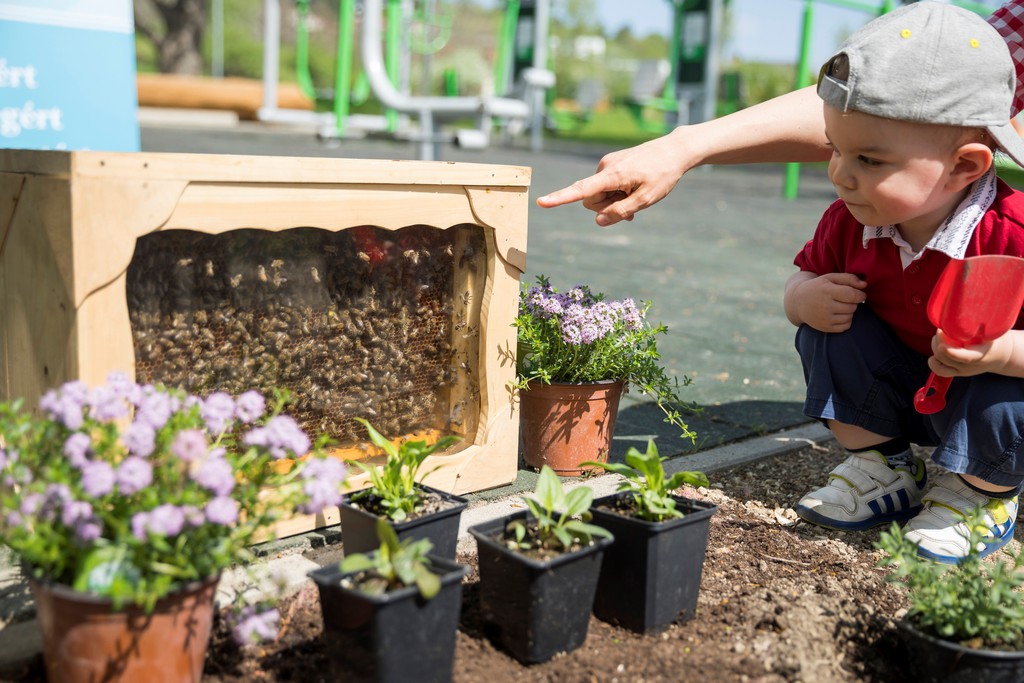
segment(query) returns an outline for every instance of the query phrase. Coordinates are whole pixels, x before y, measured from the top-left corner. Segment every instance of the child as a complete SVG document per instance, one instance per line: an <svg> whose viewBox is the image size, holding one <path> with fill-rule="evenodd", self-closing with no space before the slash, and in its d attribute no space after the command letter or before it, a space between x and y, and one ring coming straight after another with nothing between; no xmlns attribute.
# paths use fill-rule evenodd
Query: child
<svg viewBox="0 0 1024 683"><path fill-rule="evenodd" d="M799 329L795 338L807 382L805 413L824 422L850 454L830 475L826 485L802 497L795 510L806 521L833 528L855 530L907 519L906 536L919 543L920 556L956 564L969 550L959 513L982 505L992 543L985 544L986 555L1012 540L1024 470L1024 333L1014 329L992 343L957 349L927 320L926 305L939 275L950 259L985 254L1024 256L1024 196L998 180L992 167L992 145L1024 165L1024 144L1009 123L1016 73L1002 37L980 17L951 5L921 1L878 18L856 32L824 66L818 83L832 155L828 174L840 198L825 213L813 237L794 260L800 270L787 280L784 301L787 316ZM914 410L913 397L931 371L953 377L944 411L923 416ZM910 450L910 443L936 447L931 458L946 471L928 486L924 465Z"/></svg>

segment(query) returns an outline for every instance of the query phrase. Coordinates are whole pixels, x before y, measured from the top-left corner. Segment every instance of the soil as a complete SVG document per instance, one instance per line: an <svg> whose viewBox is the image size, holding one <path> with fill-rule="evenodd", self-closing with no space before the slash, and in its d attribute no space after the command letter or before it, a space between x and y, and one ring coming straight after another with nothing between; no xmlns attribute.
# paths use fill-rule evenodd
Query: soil
<svg viewBox="0 0 1024 683"><path fill-rule="evenodd" d="M828 531L798 521L791 507L802 494L820 485L844 456L836 445L810 448L710 476L711 487L681 491L688 497L706 500L719 507L712 521L696 616L654 635L639 635L592 618L583 647L533 666L524 666L486 639L479 609L475 552L459 552L458 561L471 567L463 586L463 603L456 649L453 680L457 683L541 682L546 683L650 683L675 681L727 683L845 683L859 681L878 683L913 680L896 624L907 604L902 594L876 565L879 554L873 547L880 530L855 533ZM216 622L202 681L206 683L232 683L254 681L311 683L336 680L328 666L330 643L324 640L318 594L311 581L279 605L283 626L276 642L241 648L232 641L222 618ZM309 557L322 565L340 560L342 549L339 544L309 552Z"/></svg>
<svg viewBox="0 0 1024 683"><path fill-rule="evenodd" d="M685 490L684 495L710 501L719 507L712 521L696 617L654 635L639 635L592 618L583 648L538 665L524 666L493 645L484 635L477 599L475 555L460 553L458 560L472 568L465 580L453 680L460 683L551 682L649 682L668 681L773 683L794 682L911 681L895 622L906 604L900 590L884 581L884 572L876 567L877 553L872 546L879 532L846 533L820 529L798 521L790 506L804 493L824 483L828 472L844 458L836 446L810 448L713 475L709 489ZM215 630L203 680L209 683L244 681L330 681L316 588L311 584L280 605L283 629L277 642L241 649L232 642L223 624ZM313 559L325 563L337 560L341 550L333 547Z"/></svg>

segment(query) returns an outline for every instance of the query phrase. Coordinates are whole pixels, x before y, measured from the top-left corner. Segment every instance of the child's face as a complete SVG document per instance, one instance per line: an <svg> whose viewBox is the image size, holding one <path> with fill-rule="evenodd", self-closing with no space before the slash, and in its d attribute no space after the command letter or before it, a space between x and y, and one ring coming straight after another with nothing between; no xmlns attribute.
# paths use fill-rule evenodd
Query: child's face
<svg viewBox="0 0 1024 683"><path fill-rule="evenodd" d="M946 127L885 119L854 111L842 112L830 106L824 105L826 132L833 151L828 170L830 179L839 195L855 218L864 225L874 226L889 225L937 228L952 209L951 194L946 188L946 182L955 162L956 132Z"/></svg>

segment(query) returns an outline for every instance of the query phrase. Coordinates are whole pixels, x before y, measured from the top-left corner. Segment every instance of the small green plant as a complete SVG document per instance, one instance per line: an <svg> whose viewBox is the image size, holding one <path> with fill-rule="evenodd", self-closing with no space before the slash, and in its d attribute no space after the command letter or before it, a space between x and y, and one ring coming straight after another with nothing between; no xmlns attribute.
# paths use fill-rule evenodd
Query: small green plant
<svg viewBox="0 0 1024 683"><path fill-rule="evenodd" d="M535 518L536 538L528 538L531 525L525 520L514 520L507 528L514 534L514 541L509 541L510 547L526 550L538 547L545 550L567 552L577 543L584 546L591 544L594 537L612 538L606 529L588 523L591 518L589 511L594 492L589 487L579 486L566 493L556 473L546 465L541 470L534 496L526 496L522 498Z"/></svg>
<svg viewBox="0 0 1024 683"><path fill-rule="evenodd" d="M677 472L667 479L662 463L666 458L659 457L659 453L653 440L648 440L646 452L642 453L633 446L625 454L625 463L607 463L591 461L582 464L586 466L595 466L622 476L626 478L619 486L618 491L630 491L636 506L636 517L649 521L658 522L685 516L676 507L676 502L671 493L685 483L694 486L708 486L707 476L701 472L685 471Z"/></svg>
<svg viewBox="0 0 1024 683"><path fill-rule="evenodd" d="M397 446L384 437L363 418L355 418L366 427L369 437L374 444L385 452L387 460L380 468L357 461L353 463L369 474L372 486L353 495L353 501L373 496L377 497L387 516L394 522L401 522L423 504L423 492L416 488L420 468L428 456L439 450L443 450L459 440L456 436L445 436L430 446L424 440L406 441Z"/></svg>
<svg viewBox="0 0 1024 683"><path fill-rule="evenodd" d="M984 512L979 509L963 517L970 531L970 554L958 565L938 564L917 555L917 544L906 538L897 524L881 534L876 546L887 554L880 559L879 564L896 568L885 578L891 582L898 582L905 585L911 604L906 618L919 630L943 639L960 643L976 642L986 649L1024 649L1024 594L1019 590L1024 584L1024 549L1002 551L1008 560L985 563L979 556L979 547L984 547Z"/></svg>
<svg viewBox="0 0 1024 683"><path fill-rule="evenodd" d="M383 519L378 519L376 529L382 545L372 553L358 553L346 556L340 564L341 571L348 573L366 572L366 578L355 583L359 590L370 595L381 595L391 590L407 586L416 586L423 598L429 600L439 593L441 585L440 577L431 570L427 555L433 546L428 539L410 539L400 542L394 529Z"/></svg>

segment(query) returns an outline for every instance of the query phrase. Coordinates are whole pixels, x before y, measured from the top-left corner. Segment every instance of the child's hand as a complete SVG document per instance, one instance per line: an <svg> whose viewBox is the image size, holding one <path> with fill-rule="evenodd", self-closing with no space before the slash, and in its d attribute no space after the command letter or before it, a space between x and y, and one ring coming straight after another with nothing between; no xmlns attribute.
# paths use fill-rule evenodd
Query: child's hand
<svg viewBox="0 0 1024 683"><path fill-rule="evenodd" d="M955 346L940 328L932 340L933 356L928 360L929 367L936 375L948 377L966 377L991 372L1002 374L1016 375L1016 372L1007 372L1007 366L1014 355L1015 341L1021 335L1019 331L1012 330L992 341L966 347Z"/></svg>
<svg viewBox="0 0 1024 683"><path fill-rule="evenodd" d="M847 273L831 273L819 276L808 273L800 273L801 278L791 278L786 294L786 310L791 320L796 324L805 323L817 330L830 333L842 332L848 330L852 323L852 319L858 305L866 301L865 289L868 284L856 275Z"/></svg>

